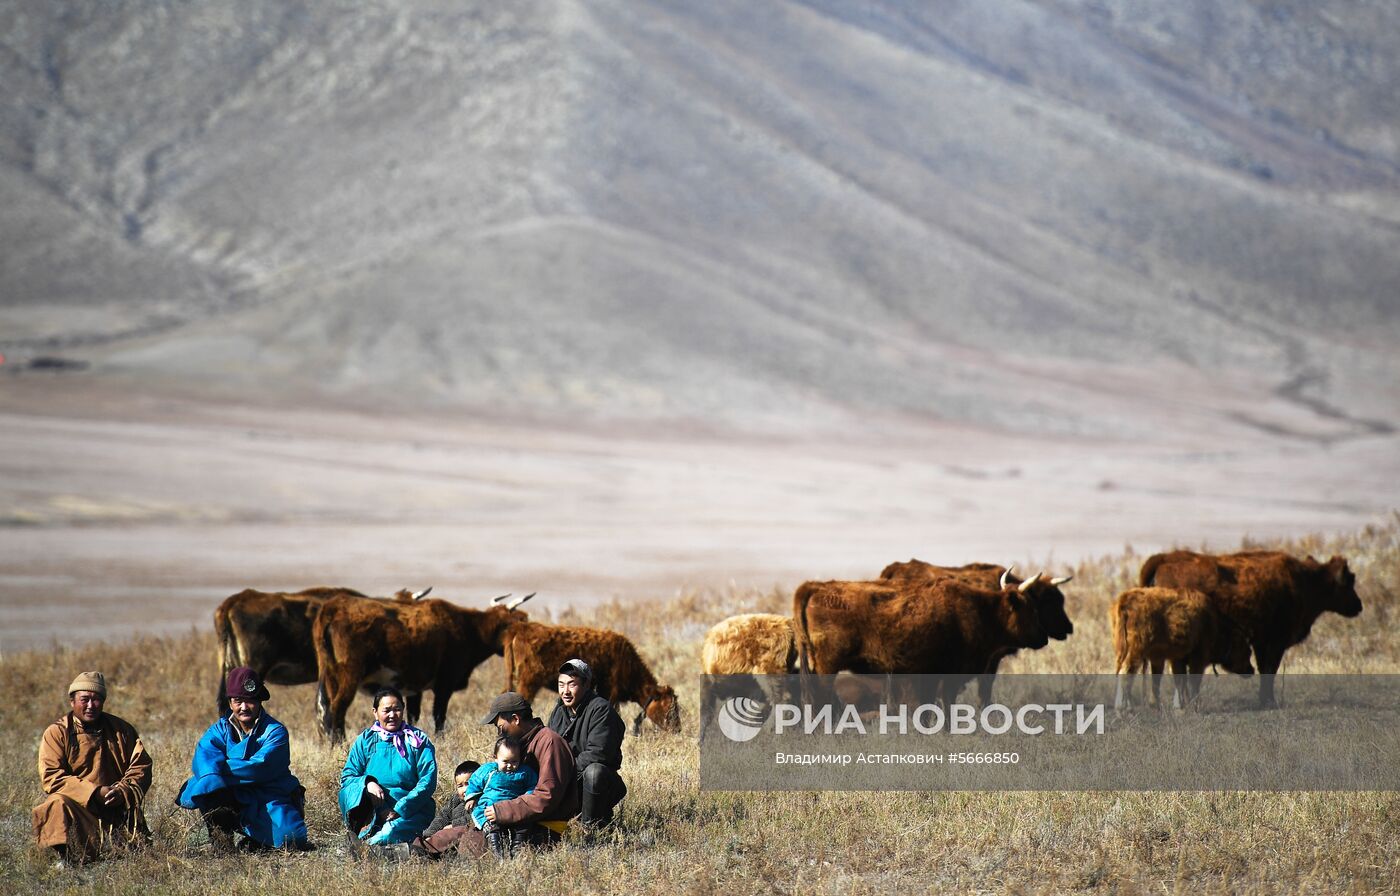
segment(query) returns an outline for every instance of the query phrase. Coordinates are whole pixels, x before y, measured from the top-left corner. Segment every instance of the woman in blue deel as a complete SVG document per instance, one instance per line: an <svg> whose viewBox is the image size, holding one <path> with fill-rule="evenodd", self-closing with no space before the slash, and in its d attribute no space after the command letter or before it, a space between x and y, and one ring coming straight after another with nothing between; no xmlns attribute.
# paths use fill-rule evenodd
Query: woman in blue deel
<svg viewBox="0 0 1400 896"><path fill-rule="evenodd" d="M381 688L374 696L375 724L358 736L351 746L341 777L339 803L342 815L351 835L372 845L408 843L432 823L435 811L433 795L438 780L434 749L424 732L404 721L404 699L396 688Z"/></svg>
<svg viewBox="0 0 1400 896"><path fill-rule="evenodd" d="M217 852L233 848L236 832L245 836L239 847L250 850L277 848L303 849L308 847L303 808L304 789L289 768L290 754L288 732L284 726L262 710L269 693L253 669L240 666L230 671L225 682L230 714L211 725L197 745L192 761L192 775L183 785L176 801L184 808L199 810L209 829L211 843Z"/></svg>

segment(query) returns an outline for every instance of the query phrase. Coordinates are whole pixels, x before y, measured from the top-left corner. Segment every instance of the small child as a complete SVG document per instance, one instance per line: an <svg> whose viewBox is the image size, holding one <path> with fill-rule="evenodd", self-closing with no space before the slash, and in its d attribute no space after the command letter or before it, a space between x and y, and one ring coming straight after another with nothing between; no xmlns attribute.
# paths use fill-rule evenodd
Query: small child
<svg viewBox="0 0 1400 896"><path fill-rule="evenodd" d="M463 799L467 801L476 800L471 812L476 828L486 834L493 850L499 855L505 853L496 824L488 822L484 811L487 806L531 792L538 780L538 772L523 763L525 749L518 738L507 735L497 739L493 752L495 759L475 771L468 781Z"/></svg>
<svg viewBox="0 0 1400 896"><path fill-rule="evenodd" d="M433 821L420 837L425 841L430 837L447 828L458 827L465 828L473 825L469 806L466 800L468 785L471 775L480 768L480 763L472 760L465 760L458 765L454 773L454 784L453 793L439 809Z"/></svg>

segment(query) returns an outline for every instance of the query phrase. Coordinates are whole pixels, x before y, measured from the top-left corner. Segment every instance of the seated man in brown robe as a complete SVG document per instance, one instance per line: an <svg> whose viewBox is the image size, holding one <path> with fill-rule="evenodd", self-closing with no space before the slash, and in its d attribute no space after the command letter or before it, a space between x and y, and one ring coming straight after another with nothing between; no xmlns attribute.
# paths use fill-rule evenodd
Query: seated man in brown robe
<svg viewBox="0 0 1400 896"><path fill-rule="evenodd" d="M38 758L38 770L47 799L33 810L33 828L39 846L55 849L60 863L89 861L97 857L104 846L145 845L151 838L141 806L151 783L151 759L132 725L103 711L108 688L101 672L84 672L69 687L71 711L43 731Z"/></svg>

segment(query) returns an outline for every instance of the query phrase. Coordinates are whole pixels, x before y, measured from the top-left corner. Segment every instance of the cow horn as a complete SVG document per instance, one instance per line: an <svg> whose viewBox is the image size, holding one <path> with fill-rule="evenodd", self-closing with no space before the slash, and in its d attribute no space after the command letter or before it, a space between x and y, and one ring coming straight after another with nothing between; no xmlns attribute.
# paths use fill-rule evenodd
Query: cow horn
<svg viewBox="0 0 1400 896"><path fill-rule="evenodd" d="M1029 579L1021 583L1017 588L1019 593L1024 593L1041 578L1042 573L1038 572Z"/></svg>
<svg viewBox="0 0 1400 896"><path fill-rule="evenodd" d="M1051 579L1049 584L1057 587L1072 580L1073 575L1065 575L1067 576L1056 577Z"/></svg>
<svg viewBox="0 0 1400 896"><path fill-rule="evenodd" d="M535 596L538 592L533 592L521 598L513 600L506 604L507 610L512 610Z"/></svg>
<svg viewBox="0 0 1400 896"><path fill-rule="evenodd" d="M1007 587L1009 578L1012 574L1014 569L1014 564L1007 567L1000 578L999 585L999 589L1003 590Z"/></svg>
<svg viewBox="0 0 1400 896"><path fill-rule="evenodd" d="M490 602L493 604L496 604L507 599L507 598L511 597L511 593L508 593L492 598Z"/></svg>
<svg viewBox="0 0 1400 896"><path fill-rule="evenodd" d="M421 599L431 592L433 586L429 586L426 588L413 594L411 599L415 601Z"/></svg>

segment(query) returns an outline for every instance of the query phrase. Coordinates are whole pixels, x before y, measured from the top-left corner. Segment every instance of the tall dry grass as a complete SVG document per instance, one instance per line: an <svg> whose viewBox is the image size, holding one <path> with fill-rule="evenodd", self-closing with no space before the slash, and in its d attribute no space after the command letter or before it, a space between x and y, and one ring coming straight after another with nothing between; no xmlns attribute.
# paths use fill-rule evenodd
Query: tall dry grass
<svg viewBox="0 0 1400 896"><path fill-rule="evenodd" d="M391 889L398 896L450 890L489 893L1041 892L1188 893L1391 893L1400 891L1400 798L1394 793L701 793L698 788L699 645L708 626L733 612L789 610L786 591L696 593L562 612L554 621L612 627L632 637L661 680L678 688L685 716L682 735L649 732L624 744L629 795L612 838L498 863L493 860L390 864L349 860L339 849L335 790L346 747L327 745L315 735L312 687L277 688L267 708L293 731L293 768L308 789L308 822L320 850L304 856L210 857L193 814L171 808L195 743L207 724L216 679L213 638L207 631L112 645L95 644L10 655L0 661L0 891L133 893L334 894L371 887ZM64 710L63 689L77 670L103 669L112 687L107 708L137 725L155 760L155 782L147 804L155 848L78 870L56 871L32 845L28 810L40 797L34 759L41 730ZM1400 521L1400 517L1340 538L1311 537L1276 546L1321 557L1340 552L1350 559L1366 611L1356 620L1323 616L1306 643L1288 653L1284 672L1400 672L1400 638L1392 627L1400 592ZM1134 582L1142 557L1129 553L1082 562L1066 590L1077 633L1066 642L1019 656L1002 667L1007 672L1112 671L1105 610L1115 593ZM461 757L483 758L493 735L473 721L504 681L496 658L478 669L468 690L454 695L448 730L435 738L444 778ZM351 724L369 722L369 702L361 697L352 710ZM554 697L544 693L536 707L545 712Z"/></svg>

